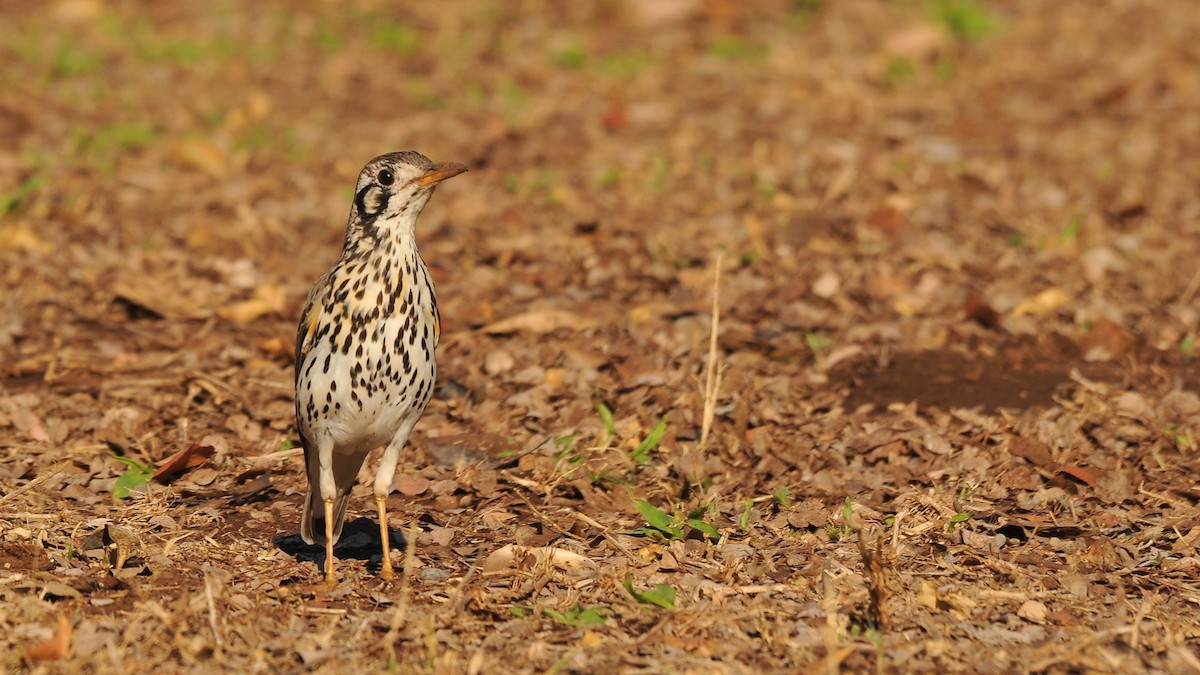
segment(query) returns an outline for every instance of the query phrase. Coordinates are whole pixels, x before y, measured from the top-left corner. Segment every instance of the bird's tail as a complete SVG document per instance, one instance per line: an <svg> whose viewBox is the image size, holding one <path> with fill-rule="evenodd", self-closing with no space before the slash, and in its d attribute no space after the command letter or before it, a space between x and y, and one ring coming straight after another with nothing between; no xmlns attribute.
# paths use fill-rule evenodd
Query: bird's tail
<svg viewBox="0 0 1200 675"><path fill-rule="evenodd" d="M325 544L325 524L324 503L315 484L310 483L306 494L301 522L301 537L308 544ZM333 518L333 544L337 542L340 538L348 505L350 490L338 494L334 501Z"/></svg>
<svg viewBox="0 0 1200 675"><path fill-rule="evenodd" d="M326 539L324 502L320 492L320 478L319 461L307 461L308 484L301 521L301 537L308 544L324 544ZM333 544L338 541L342 532L351 491L366 455L333 455L335 491L333 510Z"/></svg>

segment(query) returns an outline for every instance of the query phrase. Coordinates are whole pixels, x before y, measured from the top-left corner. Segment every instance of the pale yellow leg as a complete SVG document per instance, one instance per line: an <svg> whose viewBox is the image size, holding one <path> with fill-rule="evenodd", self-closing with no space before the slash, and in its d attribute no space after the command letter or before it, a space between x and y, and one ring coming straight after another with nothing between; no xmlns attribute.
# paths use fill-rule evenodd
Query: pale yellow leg
<svg viewBox="0 0 1200 675"><path fill-rule="evenodd" d="M376 498L383 555L380 574L383 579L389 581L394 580L394 573L390 553L390 534L387 522L387 517L386 498L378 496Z"/></svg>
<svg viewBox="0 0 1200 675"><path fill-rule="evenodd" d="M334 503L332 499L326 499L324 503L326 546L326 556L325 563L326 581L331 588L336 586L338 580L334 568L334 560L333 549L334 535L333 512Z"/></svg>

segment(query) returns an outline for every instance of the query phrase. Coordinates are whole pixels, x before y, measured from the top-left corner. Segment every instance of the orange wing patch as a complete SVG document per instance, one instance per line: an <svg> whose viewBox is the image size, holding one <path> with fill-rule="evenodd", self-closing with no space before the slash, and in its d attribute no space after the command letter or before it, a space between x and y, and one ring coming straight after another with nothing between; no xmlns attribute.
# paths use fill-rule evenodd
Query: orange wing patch
<svg viewBox="0 0 1200 675"><path fill-rule="evenodd" d="M299 351L298 358L305 355L313 348L315 335L319 326L322 312L322 308L315 303L306 318L305 337Z"/></svg>

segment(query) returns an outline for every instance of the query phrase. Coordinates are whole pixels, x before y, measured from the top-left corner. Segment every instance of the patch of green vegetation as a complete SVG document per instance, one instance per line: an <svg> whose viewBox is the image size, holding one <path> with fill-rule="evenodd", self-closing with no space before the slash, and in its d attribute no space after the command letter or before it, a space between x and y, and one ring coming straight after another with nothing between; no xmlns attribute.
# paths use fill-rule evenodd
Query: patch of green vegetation
<svg viewBox="0 0 1200 675"><path fill-rule="evenodd" d="M830 523L826 528L826 533L831 540L841 540L850 537L856 530L852 522L853 506L850 498L846 496L841 513L841 523Z"/></svg>
<svg viewBox="0 0 1200 675"><path fill-rule="evenodd" d="M466 90L466 101L472 108L479 109L485 108L488 103L488 94L486 88L480 83L476 82L469 85Z"/></svg>
<svg viewBox="0 0 1200 675"><path fill-rule="evenodd" d="M519 619L523 619L531 617L534 611L532 607L524 606L514 605L509 607L508 611L511 616Z"/></svg>
<svg viewBox="0 0 1200 675"><path fill-rule="evenodd" d="M753 499L745 499L743 512L739 517L737 521L738 528L744 532L749 529L750 524L753 513L754 501Z"/></svg>
<svg viewBox="0 0 1200 675"><path fill-rule="evenodd" d="M959 512L950 517L947 523L946 530L948 532L953 532L957 526L968 521L970 518L970 514L963 512Z"/></svg>
<svg viewBox="0 0 1200 675"><path fill-rule="evenodd" d="M631 534L665 540L686 539L692 530L698 532L715 542L721 538L716 527L703 519L704 516L711 516L714 510L711 505L702 504L697 508L687 512L677 508L673 516L644 500L635 500L635 504L640 514L646 519L648 526L640 528Z"/></svg>
<svg viewBox="0 0 1200 675"><path fill-rule="evenodd" d="M520 186L520 178L515 173L511 172L506 172L502 180L503 186L506 191L511 194L516 194Z"/></svg>
<svg viewBox="0 0 1200 675"><path fill-rule="evenodd" d="M1190 359L1194 356L1196 348L1196 336L1194 333L1190 333L1185 335L1180 344L1180 351L1183 356ZM3 210L0 210L0 214L2 214Z"/></svg>
<svg viewBox="0 0 1200 675"><path fill-rule="evenodd" d="M605 443L611 438L617 435L614 416L612 411L607 404L602 401L597 401L595 408L601 420L606 436L601 439L601 444Z"/></svg>
<svg viewBox="0 0 1200 675"><path fill-rule="evenodd" d="M651 166L651 175L648 184L649 190L653 192L662 192L667 186L670 173L671 165L670 161L666 157L659 156L654 159Z"/></svg>
<svg viewBox="0 0 1200 675"><path fill-rule="evenodd" d="M650 54L642 50L631 50L612 54L601 59L599 69L601 73L610 76L622 78L631 77L653 65L654 60Z"/></svg>
<svg viewBox="0 0 1200 675"><path fill-rule="evenodd" d="M790 490L786 487L782 487L772 492L771 495L776 504L781 508L789 508L791 505Z"/></svg>
<svg viewBox="0 0 1200 675"><path fill-rule="evenodd" d="M996 22L990 11L977 0L935 0L930 9L933 20L945 26L955 37L965 40L978 40L991 34L995 28Z"/></svg>
<svg viewBox="0 0 1200 675"><path fill-rule="evenodd" d="M709 53L723 58L748 60L755 59L762 59L768 54L767 46L736 36L726 36L718 38L711 43L708 48Z"/></svg>
<svg viewBox="0 0 1200 675"><path fill-rule="evenodd" d="M617 185L620 183L621 173L619 169L610 167L604 170L597 178L597 184L603 187L612 187Z"/></svg>
<svg viewBox="0 0 1200 675"><path fill-rule="evenodd" d="M329 20L323 20L318 22L317 32L315 37L317 46L320 51L326 54L333 54L342 50L345 42L340 32L334 28Z"/></svg>
<svg viewBox="0 0 1200 675"><path fill-rule="evenodd" d="M588 478L590 483L598 488L606 490L621 486L630 487L634 484L633 481L622 477L616 474L610 469L604 469L597 472L588 472Z"/></svg>
<svg viewBox="0 0 1200 675"><path fill-rule="evenodd" d="M650 460L652 452L656 449L665 433L667 426L666 415L651 430L649 433L630 454L630 458L637 464L645 464Z"/></svg>
<svg viewBox="0 0 1200 675"><path fill-rule="evenodd" d="M587 62L587 54L581 45L576 42L571 42L560 50L554 57L554 63L561 67L576 70L583 68Z"/></svg>
<svg viewBox="0 0 1200 675"><path fill-rule="evenodd" d="M882 78L883 84L891 89L911 82L916 79L918 71L916 62L912 58L905 56L893 56L887 61Z"/></svg>
<svg viewBox="0 0 1200 675"><path fill-rule="evenodd" d="M576 436L572 434L562 436L556 439L555 444L558 449L556 457L559 461L561 466L565 467L564 474L569 478L573 476L574 469L585 462L587 458L586 454L581 450L576 448Z"/></svg>
<svg viewBox="0 0 1200 675"><path fill-rule="evenodd" d="M815 363L820 366L824 363L826 350L832 345L832 341L829 337L810 331L805 333L804 340L806 345L813 355Z"/></svg>
<svg viewBox="0 0 1200 675"><path fill-rule="evenodd" d="M432 84L427 79L419 78L410 82L409 87L409 94L416 102L420 107L428 109L439 109L444 108L446 104L445 100Z"/></svg>
<svg viewBox="0 0 1200 675"><path fill-rule="evenodd" d="M1072 243L1076 241L1082 227L1083 219L1081 216L1074 216L1060 232L1058 236L1058 244L1063 245Z"/></svg>
<svg viewBox="0 0 1200 675"><path fill-rule="evenodd" d="M188 66L211 60L225 60L236 54L241 47L234 39L220 36L202 40L186 38L169 38L159 37L152 27L149 32L140 39L134 38L137 52L142 59L148 62L166 62Z"/></svg>
<svg viewBox="0 0 1200 675"><path fill-rule="evenodd" d="M1177 423L1166 426L1165 434L1172 442L1178 450L1185 452L1194 452L1197 448L1197 444L1190 430Z"/></svg>
<svg viewBox="0 0 1200 675"><path fill-rule="evenodd" d="M653 605L665 609L672 609L675 604L676 592L674 588L666 584L661 583L652 588L645 590L638 590L633 587L632 576L626 576L623 585L626 590L634 600L640 603Z"/></svg>
<svg viewBox="0 0 1200 675"><path fill-rule="evenodd" d="M103 56L100 52L86 48L78 41L67 39L59 43L52 61L51 71L54 76L62 76L66 77L85 74L97 70L103 66L104 60Z"/></svg>
<svg viewBox="0 0 1200 675"><path fill-rule="evenodd" d="M419 37L417 31L411 27L401 22L385 20L376 16L370 18L369 42L374 47L403 56L411 56L419 50Z"/></svg>
<svg viewBox="0 0 1200 675"><path fill-rule="evenodd" d="M120 121L101 128L91 133L81 130L75 130L72 134L72 144L77 154L83 158L85 162L106 173L110 173L114 170L117 157L121 154L145 148L157 140L161 135L161 131L153 125L139 121Z"/></svg>
<svg viewBox="0 0 1200 675"><path fill-rule="evenodd" d="M549 608L542 608L542 615L569 626L583 628L604 625L607 619L607 612L611 611L611 607L605 606L583 607L578 604L564 611L560 611Z"/></svg>
<svg viewBox="0 0 1200 675"><path fill-rule="evenodd" d="M501 99L510 107L514 109L520 109L526 104L529 98L529 94L519 85L512 81L507 81L501 85L498 92Z"/></svg>
<svg viewBox="0 0 1200 675"><path fill-rule="evenodd" d="M125 456L113 455L116 460L129 468L120 475L114 484L112 494L115 499L123 499L129 496L132 491L141 487L150 481L153 476L154 468L153 464L143 464Z"/></svg>
<svg viewBox="0 0 1200 675"><path fill-rule="evenodd" d="M24 180L15 188L0 196L0 218L15 210L25 198L31 195L39 189L46 181L46 175L39 173L35 173Z"/></svg>
<svg viewBox="0 0 1200 675"><path fill-rule="evenodd" d="M818 15L824 4L824 0L791 0L787 16L787 23L793 27L802 26L810 22Z"/></svg>
<svg viewBox="0 0 1200 675"><path fill-rule="evenodd" d="M934 76L937 81L943 83L948 82L953 79L957 71L957 62L951 55L940 55L934 65Z"/></svg>

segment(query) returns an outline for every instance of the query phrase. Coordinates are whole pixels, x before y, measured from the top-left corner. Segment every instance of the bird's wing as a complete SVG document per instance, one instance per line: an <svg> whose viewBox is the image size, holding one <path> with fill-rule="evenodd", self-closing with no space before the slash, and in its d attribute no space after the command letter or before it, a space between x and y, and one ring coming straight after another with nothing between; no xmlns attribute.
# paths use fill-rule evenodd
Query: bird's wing
<svg viewBox="0 0 1200 675"><path fill-rule="evenodd" d="M332 273L332 269L318 280L308 296L297 330L295 353L295 380L299 381L301 367L304 358L314 345L316 336L324 318L324 309L327 304L325 300L330 290Z"/></svg>

